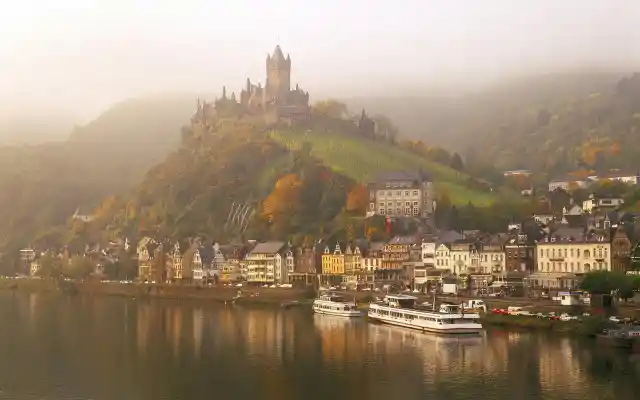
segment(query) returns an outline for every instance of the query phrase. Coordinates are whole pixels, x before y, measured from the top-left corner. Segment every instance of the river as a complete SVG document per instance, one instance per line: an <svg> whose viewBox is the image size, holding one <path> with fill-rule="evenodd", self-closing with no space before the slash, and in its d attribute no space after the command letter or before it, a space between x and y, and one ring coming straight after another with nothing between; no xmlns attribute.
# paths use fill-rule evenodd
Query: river
<svg viewBox="0 0 640 400"><path fill-rule="evenodd" d="M304 400L373 399L388 400L443 399L633 399L640 387L640 362L622 352L598 348L591 342L537 333L491 330L481 337L451 338L412 332L404 329L326 316L315 316L305 309L248 309L201 304L195 302L1 292L0 297L0 399L13 400L116 400L243 399Z"/></svg>

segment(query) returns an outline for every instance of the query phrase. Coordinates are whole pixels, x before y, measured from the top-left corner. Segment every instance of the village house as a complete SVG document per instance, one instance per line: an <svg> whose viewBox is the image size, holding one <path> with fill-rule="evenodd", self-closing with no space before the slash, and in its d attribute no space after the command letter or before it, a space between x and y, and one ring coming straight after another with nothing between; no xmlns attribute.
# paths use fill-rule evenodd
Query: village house
<svg viewBox="0 0 640 400"><path fill-rule="evenodd" d="M574 177L570 176L569 177L557 179L550 181L548 185L548 191L552 192L559 189L567 192L575 189L588 187L591 181L587 179L578 179Z"/></svg>
<svg viewBox="0 0 640 400"><path fill-rule="evenodd" d="M488 240L481 242L477 246L479 250L478 255L478 261L479 267L477 272L480 273L489 275L494 274L501 274L505 273L506 261L504 246L507 242L509 238L506 234L491 235Z"/></svg>
<svg viewBox="0 0 640 400"><path fill-rule="evenodd" d="M425 266L425 268L434 268L436 262L435 258L436 254L436 243L432 238L427 239L423 239L421 246L421 260Z"/></svg>
<svg viewBox="0 0 640 400"><path fill-rule="evenodd" d="M380 242L372 242L366 252L365 256L361 258L361 270L365 272L374 272L381 268L382 262L382 252L384 248L384 243Z"/></svg>
<svg viewBox="0 0 640 400"><path fill-rule="evenodd" d="M345 272L342 279L342 283L351 286L357 286L361 270L361 264L362 254L360 248L356 245L347 244L344 255L345 263Z"/></svg>
<svg viewBox="0 0 640 400"><path fill-rule="evenodd" d="M183 270L183 250L185 246L180 245L179 241L176 241L174 245L171 253L169 258L171 261L171 273L170 280L174 282L182 281L184 277Z"/></svg>
<svg viewBox="0 0 640 400"><path fill-rule="evenodd" d="M217 268L219 272L219 281L224 283L235 282L242 280L241 266L244 262L244 259L247 253L247 247L241 244L232 244L228 245L223 245L219 246L218 250L222 255L224 262L220 261L220 256L216 254L217 261L213 261L217 263Z"/></svg>
<svg viewBox="0 0 640 400"><path fill-rule="evenodd" d="M634 171L628 171L612 170L597 175L589 176L589 179L596 181L616 181L624 183L631 185L639 185L640 172Z"/></svg>
<svg viewBox="0 0 640 400"><path fill-rule="evenodd" d="M611 243L611 271L625 273L629 270L630 264L631 249L632 245L625 231L622 227L616 227Z"/></svg>
<svg viewBox="0 0 640 400"><path fill-rule="evenodd" d="M200 284L211 282L216 282L218 278L217 271L216 269L216 274L212 274L214 255L214 251L219 251L219 247L215 248L209 245L200 245L195 248L192 254L191 263L191 270L193 282Z"/></svg>
<svg viewBox="0 0 640 400"><path fill-rule="evenodd" d="M593 213L597 211L608 211L616 209L624 204L624 199L620 197L614 197L596 196L595 194L591 194L588 199L583 202L582 208L585 212L589 213Z"/></svg>
<svg viewBox="0 0 640 400"><path fill-rule="evenodd" d="M444 269L452 271L453 267L450 244L446 243L441 243L436 247L435 264L436 269Z"/></svg>
<svg viewBox="0 0 640 400"><path fill-rule="evenodd" d="M294 267L294 272L289 275L289 283L296 286L303 285L313 285L315 282L317 271L316 266L318 265L321 270L322 263L321 259L322 249L322 244L300 246L302 247L295 248Z"/></svg>
<svg viewBox="0 0 640 400"><path fill-rule="evenodd" d="M322 269L322 277L323 283L334 284L340 283L342 279L341 277L345 272L345 256L340 243L336 243L332 250L329 245L325 246L321 261Z"/></svg>
<svg viewBox="0 0 640 400"><path fill-rule="evenodd" d="M248 254L245 260L247 267L247 282L257 284L276 284L276 275L282 279L285 274L282 270L287 261L283 262L284 254L284 250L286 246L284 242L274 241L272 242L258 243ZM280 271L277 275L275 271Z"/></svg>
<svg viewBox="0 0 640 400"><path fill-rule="evenodd" d="M479 263L478 262L478 253L473 241L467 239L463 239L454 242L449 245L450 249L450 256L452 269L451 270L455 275L474 273L478 272Z"/></svg>
<svg viewBox="0 0 640 400"><path fill-rule="evenodd" d="M368 215L381 215L397 217L428 217L434 210L434 199L435 193L433 183L425 173L421 171L416 171L406 172L402 171L400 172L390 172L379 175L376 180L368 184L369 194L369 206Z"/></svg>
<svg viewBox="0 0 640 400"><path fill-rule="evenodd" d="M152 281L154 275L154 271L157 264L154 259L159 244L149 237L144 237L139 241L137 249L138 261L138 279L141 281Z"/></svg>
<svg viewBox="0 0 640 400"><path fill-rule="evenodd" d="M532 273L535 269L535 241L527 235L522 233L517 233L511 236L504 245L505 257L505 273L512 273L517 272L522 273Z"/></svg>

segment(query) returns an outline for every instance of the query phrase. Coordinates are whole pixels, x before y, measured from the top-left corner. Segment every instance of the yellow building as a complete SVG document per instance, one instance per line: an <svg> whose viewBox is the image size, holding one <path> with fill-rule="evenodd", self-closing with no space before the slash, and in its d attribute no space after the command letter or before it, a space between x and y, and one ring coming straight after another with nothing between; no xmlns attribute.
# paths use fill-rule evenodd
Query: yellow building
<svg viewBox="0 0 640 400"><path fill-rule="evenodd" d="M339 243L336 243L333 253L327 245L322 256L322 274L329 275L341 275L345 273L345 256L341 248Z"/></svg>

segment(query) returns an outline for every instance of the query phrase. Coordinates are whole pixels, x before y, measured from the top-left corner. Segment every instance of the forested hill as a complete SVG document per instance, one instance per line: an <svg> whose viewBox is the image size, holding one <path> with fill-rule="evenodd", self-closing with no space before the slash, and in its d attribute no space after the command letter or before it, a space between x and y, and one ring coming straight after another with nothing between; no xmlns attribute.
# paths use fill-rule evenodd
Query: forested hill
<svg viewBox="0 0 640 400"><path fill-rule="evenodd" d="M0 147L0 205L0 253L12 254L20 247L35 242L40 238L58 234L55 228L65 223L78 207L84 212L88 212L106 196L125 192L138 183L150 167L161 161L179 142L181 125L188 121L194 106L193 97L173 97L130 100L116 105L87 125L66 133L68 140L44 144Z"/></svg>
<svg viewBox="0 0 640 400"><path fill-rule="evenodd" d="M403 132L432 144L461 152L466 159L491 163L499 169L527 168L554 176L581 169L596 170L638 168L634 158L640 149L637 139L640 107L637 101L637 75L625 77L619 73L573 72L560 74L551 74L506 81L471 94L423 97L360 99L346 100L350 105L362 107L390 116Z"/></svg>

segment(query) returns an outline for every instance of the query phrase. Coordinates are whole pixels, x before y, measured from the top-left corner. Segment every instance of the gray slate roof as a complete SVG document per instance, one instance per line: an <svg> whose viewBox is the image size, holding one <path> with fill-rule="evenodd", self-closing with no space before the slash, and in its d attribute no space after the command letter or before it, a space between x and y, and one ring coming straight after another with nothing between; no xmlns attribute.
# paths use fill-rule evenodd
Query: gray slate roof
<svg viewBox="0 0 640 400"><path fill-rule="evenodd" d="M274 242L270 242L258 243L249 254L274 254L278 252L285 246L285 242L276 241L272 241Z"/></svg>

